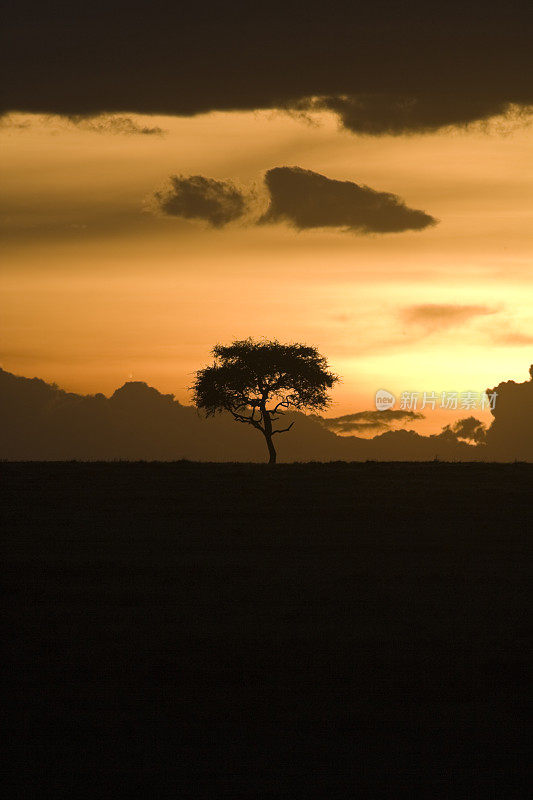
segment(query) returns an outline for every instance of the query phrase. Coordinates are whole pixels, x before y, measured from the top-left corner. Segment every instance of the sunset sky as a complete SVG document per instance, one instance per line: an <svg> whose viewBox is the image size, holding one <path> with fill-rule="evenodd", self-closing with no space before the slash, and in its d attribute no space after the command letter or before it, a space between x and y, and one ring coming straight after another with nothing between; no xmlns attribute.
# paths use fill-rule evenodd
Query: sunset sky
<svg viewBox="0 0 533 800"><path fill-rule="evenodd" d="M243 101L209 99L203 108L171 111L162 99L147 109L144 95L137 103L131 94L121 103L104 96L98 110L65 106L64 96L35 101L26 90L30 77L10 93L1 125L3 265L1 283L1 366L12 373L40 377L75 392L108 394L129 379L142 380L188 404L193 372L208 361L213 344L253 336L315 344L342 378L333 395L332 416L373 408L375 391L480 391L505 379L525 380L533 351L532 235L533 229L533 135L522 94L503 96L469 120L451 112L442 122L378 132L357 130L332 102L299 101L300 93L291 86L292 108L264 97ZM288 213L263 215L289 195L269 196L265 180L267 171L288 166L398 196L408 209L421 210L429 221L419 228L388 232L350 225L334 201L327 224L306 228ZM171 176L203 176L235 189L245 206L243 213L216 227L207 216L176 213L160 199L173 196ZM451 416L431 409L417 430L438 430ZM313 202L321 215L329 201L309 184L310 195L294 202ZM279 173L285 181L303 173L287 170ZM301 95L325 95L318 87Z"/></svg>

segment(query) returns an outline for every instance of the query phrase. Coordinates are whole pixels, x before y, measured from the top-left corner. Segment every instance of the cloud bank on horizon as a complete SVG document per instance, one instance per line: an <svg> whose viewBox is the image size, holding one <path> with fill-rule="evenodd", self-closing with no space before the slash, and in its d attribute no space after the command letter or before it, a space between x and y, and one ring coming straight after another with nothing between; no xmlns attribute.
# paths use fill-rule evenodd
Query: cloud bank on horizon
<svg viewBox="0 0 533 800"><path fill-rule="evenodd" d="M108 460L112 459L173 460L184 458L200 461L263 461L263 443L248 426L237 425L228 413L208 421L200 416L194 407L182 405L170 394L165 395L141 381L127 382L109 398L101 394L84 396L66 392L39 379L19 377L0 369L0 407L5 431L0 448L0 458L11 460ZM528 382L506 381L487 391L497 392L498 400L493 411L494 421L488 429L477 419L471 416L444 428L441 433L424 436L412 430L392 430L393 421L408 422L423 416L399 411L386 412L366 411L331 419L289 412L284 419L296 422L289 435L280 439L280 461L337 460L415 460L508 461L521 460L533 462L533 364ZM366 422L387 426L387 430L369 439L334 432L367 432L368 428L356 429Z"/></svg>
<svg viewBox="0 0 533 800"><path fill-rule="evenodd" d="M517 109L520 115L533 105L533 48L533 18L529 1L517 0L511 6L475 1L467 3L449 2L430 7L424 2L397 3L392 0L341 0L333 9L326 4L306 8L293 0L264 4L180 4L94 0L83 6L35 0L19 0L5 8L1 53L3 78L1 110L90 116L101 112L132 112L189 116L214 110L250 110L268 108L333 111L347 130L371 135L423 133L452 125L464 125Z"/></svg>

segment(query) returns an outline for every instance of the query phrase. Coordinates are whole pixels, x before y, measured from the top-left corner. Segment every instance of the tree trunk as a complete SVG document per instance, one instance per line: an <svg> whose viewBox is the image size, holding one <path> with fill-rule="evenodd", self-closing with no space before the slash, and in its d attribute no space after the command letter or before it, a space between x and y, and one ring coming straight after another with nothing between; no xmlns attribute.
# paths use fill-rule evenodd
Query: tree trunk
<svg viewBox="0 0 533 800"><path fill-rule="evenodd" d="M265 437L268 449L269 455L269 464L275 464L277 455L273 442L272 437L265 434Z"/></svg>
<svg viewBox="0 0 533 800"><path fill-rule="evenodd" d="M263 405L261 409L264 429L263 430L269 453L269 464L275 464L277 454L273 443L272 432L272 422L269 414Z"/></svg>

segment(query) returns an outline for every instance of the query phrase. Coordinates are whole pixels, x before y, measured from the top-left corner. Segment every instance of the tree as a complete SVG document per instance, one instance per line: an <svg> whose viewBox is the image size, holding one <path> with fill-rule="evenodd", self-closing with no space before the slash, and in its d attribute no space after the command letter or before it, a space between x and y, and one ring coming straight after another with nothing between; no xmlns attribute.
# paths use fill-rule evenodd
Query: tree
<svg viewBox="0 0 533 800"><path fill-rule="evenodd" d="M273 440L274 436L288 431L294 426L294 420L285 427L275 429L274 425L289 409L318 411L326 408L330 402L327 392L339 378L329 371L326 359L319 354L316 348L297 343L282 344L275 340L255 341L250 337L225 346L217 344L212 351L215 363L198 371L193 387L195 405L204 411L208 417L224 411L228 412L240 423L247 424L257 429L266 439L270 464L276 463L276 451Z"/></svg>

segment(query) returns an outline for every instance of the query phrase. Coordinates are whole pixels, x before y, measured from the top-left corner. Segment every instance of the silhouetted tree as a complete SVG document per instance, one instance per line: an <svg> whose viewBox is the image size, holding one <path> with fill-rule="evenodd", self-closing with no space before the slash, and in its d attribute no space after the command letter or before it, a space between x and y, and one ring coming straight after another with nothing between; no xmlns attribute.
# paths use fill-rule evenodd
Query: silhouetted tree
<svg viewBox="0 0 533 800"><path fill-rule="evenodd" d="M296 343L283 345L276 340L258 342L248 338L227 346L216 345L212 351L215 363L198 371L193 387L195 405L209 416L225 411L229 412L237 422L251 425L262 433L265 438L271 464L276 463L276 451L273 441L274 435L288 431L293 427L294 422L283 428L274 429L274 424L288 409L321 411L329 405L328 391L339 378L329 371L326 359L319 354L316 348Z"/></svg>

